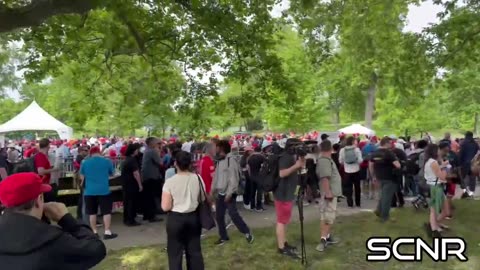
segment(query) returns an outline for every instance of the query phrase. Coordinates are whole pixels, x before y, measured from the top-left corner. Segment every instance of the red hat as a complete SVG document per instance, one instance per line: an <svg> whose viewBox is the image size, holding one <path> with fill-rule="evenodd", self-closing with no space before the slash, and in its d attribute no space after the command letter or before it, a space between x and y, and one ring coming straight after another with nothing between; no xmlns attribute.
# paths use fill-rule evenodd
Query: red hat
<svg viewBox="0 0 480 270"><path fill-rule="evenodd" d="M35 199L41 194L52 190L51 186L42 183L42 178L38 175L34 173L18 173L10 176L4 179L0 184L0 200L3 205L8 208L18 206Z"/></svg>
<svg viewBox="0 0 480 270"><path fill-rule="evenodd" d="M89 154L90 152L90 155L101 153L101 151L99 147L97 146L95 146L91 148Z"/></svg>

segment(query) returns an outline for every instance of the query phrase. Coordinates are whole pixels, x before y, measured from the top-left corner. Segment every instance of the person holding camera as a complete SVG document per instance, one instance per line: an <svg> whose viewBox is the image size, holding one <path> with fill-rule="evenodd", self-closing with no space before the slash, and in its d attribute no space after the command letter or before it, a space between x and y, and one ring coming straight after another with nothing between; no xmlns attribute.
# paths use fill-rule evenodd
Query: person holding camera
<svg viewBox="0 0 480 270"><path fill-rule="evenodd" d="M295 247L289 245L286 239L286 226L290 223L293 205L295 200L295 193L297 188L298 178L298 174L301 169L305 167L306 162L304 157L297 157L291 150L294 146L300 144L300 140L293 138L286 140L285 145L280 141L279 146L284 146L284 151L280 155L278 162L279 170L279 180L277 188L273 191L277 222L276 227L276 232L278 248L278 252L283 255L295 258L298 258Z"/></svg>
<svg viewBox="0 0 480 270"><path fill-rule="evenodd" d="M70 214L64 204L54 202L44 203L44 194L52 190L52 186L42 183L41 177L34 173L18 173L10 176L0 182L0 201L6 208L0 218L0 264L3 269L15 270L30 269L28 270L43 269L59 270L68 269L88 269L93 267L106 257L106 248L104 244L92 231L89 227L80 223ZM40 220L44 214L52 221L56 222L58 226L52 226Z"/></svg>
<svg viewBox="0 0 480 270"><path fill-rule="evenodd" d="M320 244L316 248L317 251L323 252L328 245L339 243L331 234L331 228L336 218L336 213L338 197L342 195L342 181L337 166L332 158L333 148L332 144L329 140L321 141L320 148L321 153L317 163L316 171L318 179L320 179L320 192L321 196L320 201L321 238Z"/></svg>

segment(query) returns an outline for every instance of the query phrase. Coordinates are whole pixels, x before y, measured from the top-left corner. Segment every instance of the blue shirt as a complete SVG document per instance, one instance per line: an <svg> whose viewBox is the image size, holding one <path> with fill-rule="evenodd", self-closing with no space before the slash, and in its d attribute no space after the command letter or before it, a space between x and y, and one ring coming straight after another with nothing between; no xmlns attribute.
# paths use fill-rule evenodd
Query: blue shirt
<svg viewBox="0 0 480 270"><path fill-rule="evenodd" d="M114 167L112 161L103 157L98 156L94 156L83 161L80 170L80 174L84 176L85 180L85 184L84 195L93 196L102 195L106 195L110 194L109 181L109 177L114 174Z"/></svg>
<svg viewBox="0 0 480 270"><path fill-rule="evenodd" d="M170 168L166 170L165 176L165 180L167 180L172 177L176 174L175 169L176 168Z"/></svg>
<svg viewBox="0 0 480 270"><path fill-rule="evenodd" d="M362 154L363 159L368 159L370 155L378 149L377 145L376 145L372 143L368 143L363 149Z"/></svg>

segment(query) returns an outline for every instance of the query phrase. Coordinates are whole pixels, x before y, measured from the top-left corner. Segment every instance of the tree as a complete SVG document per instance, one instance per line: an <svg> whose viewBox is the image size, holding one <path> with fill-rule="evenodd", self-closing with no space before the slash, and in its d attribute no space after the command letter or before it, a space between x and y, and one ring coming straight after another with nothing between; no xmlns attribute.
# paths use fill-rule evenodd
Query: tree
<svg viewBox="0 0 480 270"><path fill-rule="evenodd" d="M405 35L402 31L409 4L417 1L381 1L377 0L359 1L346 1L334 0L321 2L311 1L292 1L290 14L299 25L301 32L308 42L316 64L322 66L326 59L335 58L326 63L333 64L341 64L342 72L338 73L338 68L331 67L330 70L337 73L330 73L330 81L343 81L350 82L346 94L353 98L345 100L353 102L347 108L356 108L359 95L364 99L365 125L371 127L375 112L375 103L380 95L384 95L391 80L400 80L403 75L395 71L402 53L409 47L403 49ZM333 96L336 112L338 116L338 106L346 104ZM338 91L336 88L330 91ZM335 87L339 87L338 83Z"/></svg>

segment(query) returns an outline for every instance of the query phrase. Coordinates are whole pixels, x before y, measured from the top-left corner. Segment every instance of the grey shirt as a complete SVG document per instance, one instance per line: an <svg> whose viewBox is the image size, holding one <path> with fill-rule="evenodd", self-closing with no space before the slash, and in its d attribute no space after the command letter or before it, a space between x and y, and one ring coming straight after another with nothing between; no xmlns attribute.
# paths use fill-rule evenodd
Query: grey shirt
<svg viewBox="0 0 480 270"><path fill-rule="evenodd" d="M161 176L160 169L161 159L159 153L154 149L150 148L146 148L146 149L143 156L142 163L142 176L143 180L151 179L155 179L156 180L162 179L162 174Z"/></svg>
<svg viewBox="0 0 480 270"><path fill-rule="evenodd" d="M297 186L298 180L298 172L296 171L286 177L280 179L277 189L273 192L275 200L283 202L289 202L295 200L295 194ZM287 169L291 167L295 164L295 156L287 154L283 154L279 159L279 170Z"/></svg>
<svg viewBox="0 0 480 270"><path fill-rule="evenodd" d="M342 195L342 181L338 169L336 165L332 159L327 157L320 157L317 162L316 173L320 181L324 178L328 178L329 183L331 191L333 196L337 197ZM322 194L325 190L321 190ZM321 183L320 186L321 188Z"/></svg>

